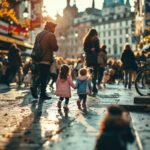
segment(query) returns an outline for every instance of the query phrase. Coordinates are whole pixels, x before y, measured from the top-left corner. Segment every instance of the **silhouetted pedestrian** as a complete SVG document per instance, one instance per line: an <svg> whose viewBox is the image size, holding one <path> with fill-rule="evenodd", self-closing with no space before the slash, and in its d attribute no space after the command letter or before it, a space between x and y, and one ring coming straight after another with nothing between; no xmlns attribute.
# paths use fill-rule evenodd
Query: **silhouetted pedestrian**
<svg viewBox="0 0 150 150"><path fill-rule="evenodd" d="M9 86L10 82L13 80L17 72L19 71L20 67L22 64L20 52L20 50L17 46L16 44L12 44L9 49L8 58L8 65L7 67L5 79L5 83Z"/></svg>
<svg viewBox="0 0 150 150"><path fill-rule="evenodd" d="M131 49L130 45L128 44L126 44L123 52L121 58L121 60L123 64L123 69L125 72L125 79L124 83L125 81L124 85L126 89L127 85L128 85L128 88L131 89L132 81L132 76L133 72L137 70L137 65L135 60L135 56L132 50Z"/></svg>
<svg viewBox="0 0 150 150"><path fill-rule="evenodd" d="M56 25L55 23L51 22L47 22L45 26L44 30L37 35L35 40L35 44L36 44L38 40L39 43L37 44L40 44L41 55L40 60L36 61L36 69L34 70L37 70L35 74L34 73L33 83L31 89L32 96L35 98L39 98L38 97L37 89L40 84L40 99L50 99L51 97L47 95L46 91L47 83L50 72L49 73L51 62L52 64L53 58L53 52L58 50L58 47L55 35L54 34L55 29ZM33 56L33 62L35 61ZM35 77L38 76L40 77Z"/></svg>
<svg viewBox="0 0 150 150"><path fill-rule="evenodd" d="M131 130L129 119L126 112L120 106L116 105L112 105L108 107L108 110L107 114L102 121L100 127L100 133L98 137L96 142L95 149L93 150L127 150L127 143L130 142L130 143L134 142L134 135L132 129Z"/></svg>
<svg viewBox="0 0 150 150"><path fill-rule="evenodd" d="M95 29L91 29L86 35L84 38L84 40L83 44L85 53L86 65L88 67L92 67L93 69L93 75L92 80L93 86L92 91L94 95L98 92L96 85L97 77L97 60L98 52L100 51L100 47L99 43L98 34L96 30Z"/></svg>

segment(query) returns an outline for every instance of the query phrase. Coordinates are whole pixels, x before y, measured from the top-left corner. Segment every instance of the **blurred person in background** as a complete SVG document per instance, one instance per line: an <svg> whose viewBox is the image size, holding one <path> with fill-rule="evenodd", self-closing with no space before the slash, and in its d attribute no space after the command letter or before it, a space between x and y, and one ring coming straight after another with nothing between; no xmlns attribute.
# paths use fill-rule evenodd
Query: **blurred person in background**
<svg viewBox="0 0 150 150"><path fill-rule="evenodd" d="M102 46L98 54L97 63L98 61L98 82L97 82L99 90L101 87L102 89L101 85L101 81L102 83L103 76L105 69L105 68L107 64L107 58L106 45L102 45Z"/></svg>
<svg viewBox="0 0 150 150"><path fill-rule="evenodd" d="M5 82L9 87L10 82L12 81L19 70L22 64L20 52L20 50L17 46L16 44L12 44L9 49L8 56L8 64L5 76Z"/></svg>
<svg viewBox="0 0 150 150"><path fill-rule="evenodd" d="M92 87L93 96L95 96L98 91L96 86L97 76L97 59L98 53L100 50L100 45L98 37L98 34L96 30L95 29L91 29L85 36L83 40L83 47L85 54L86 66L88 67L92 67L93 69L92 84L93 84Z"/></svg>
<svg viewBox="0 0 150 150"><path fill-rule="evenodd" d="M133 130L130 125L130 120L128 116L128 113L124 111L124 109L118 105L112 105L108 107L106 116L104 118L101 122L100 127L99 135L98 136L94 150L127 150L127 144L130 143L134 142L135 136L133 132Z"/></svg>
<svg viewBox="0 0 150 150"><path fill-rule="evenodd" d="M137 69L137 65L136 63L135 56L129 44L127 44L129 43L125 44L125 47L122 54L121 59L123 66L123 67L125 78L124 85L126 89L127 85L130 90L131 88L132 82L132 78L133 74Z"/></svg>

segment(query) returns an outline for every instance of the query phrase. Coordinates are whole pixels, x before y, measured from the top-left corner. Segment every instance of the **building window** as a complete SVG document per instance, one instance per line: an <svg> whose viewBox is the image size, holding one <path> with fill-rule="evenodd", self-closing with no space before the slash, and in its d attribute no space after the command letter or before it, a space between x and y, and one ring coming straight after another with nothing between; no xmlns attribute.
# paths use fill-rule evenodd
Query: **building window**
<svg viewBox="0 0 150 150"><path fill-rule="evenodd" d="M122 29L120 29L120 34L122 34Z"/></svg>
<svg viewBox="0 0 150 150"><path fill-rule="evenodd" d="M111 54L111 48L109 46L108 51L108 53Z"/></svg>
<svg viewBox="0 0 150 150"><path fill-rule="evenodd" d="M120 26L122 26L122 22L120 22Z"/></svg>
<svg viewBox="0 0 150 150"><path fill-rule="evenodd" d="M104 30L103 34L104 38L106 34Z"/></svg>
<svg viewBox="0 0 150 150"><path fill-rule="evenodd" d="M103 40L103 44L105 44L105 40Z"/></svg>
<svg viewBox="0 0 150 150"><path fill-rule="evenodd" d="M120 38L120 44L122 44L122 38Z"/></svg>
<svg viewBox="0 0 150 150"><path fill-rule="evenodd" d="M126 28L126 34L128 34L129 30L128 32L128 28Z"/></svg>
<svg viewBox="0 0 150 150"><path fill-rule="evenodd" d="M111 31L108 31L108 35L111 36Z"/></svg>
<svg viewBox="0 0 150 150"><path fill-rule="evenodd" d="M116 35L116 30L114 30L114 35Z"/></svg>
<svg viewBox="0 0 150 150"><path fill-rule="evenodd" d="M108 43L109 44L111 44L111 40L109 38Z"/></svg>

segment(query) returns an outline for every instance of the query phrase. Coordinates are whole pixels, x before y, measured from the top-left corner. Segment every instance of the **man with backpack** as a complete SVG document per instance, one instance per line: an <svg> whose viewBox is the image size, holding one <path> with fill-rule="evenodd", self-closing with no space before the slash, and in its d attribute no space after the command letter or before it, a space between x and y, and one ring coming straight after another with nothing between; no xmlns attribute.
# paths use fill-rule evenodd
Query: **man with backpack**
<svg viewBox="0 0 150 150"><path fill-rule="evenodd" d="M46 90L47 82L49 74L50 66L53 60L53 52L56 52L58 49L58 47L55 35L54 35L56 24L52 22L47 22L45 26L44 30L37 34L35 41L34 47L32 53L32 57L33 61L36 65L36 69L35 76L37 75L38 76L38 80L35 80L36 76L33 80L33 83L31 87L31 93L34 98L38 98L38 96L37 89L40 84L40 99L48 99L52 98L50 97L46 94Z"/></svg>

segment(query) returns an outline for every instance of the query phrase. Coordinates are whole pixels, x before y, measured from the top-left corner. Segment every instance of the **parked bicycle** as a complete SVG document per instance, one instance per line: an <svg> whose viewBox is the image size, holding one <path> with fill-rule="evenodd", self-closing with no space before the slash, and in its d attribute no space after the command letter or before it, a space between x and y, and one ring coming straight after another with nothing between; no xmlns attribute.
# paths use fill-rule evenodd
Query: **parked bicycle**
<svg viewBox="0 0 150 150"><path fill-rule="evenodd" d="M135 88L138 94L142 96L150 96L150 62L142 62L143 65L141 69L137 75L135 81Z"/></svg>

